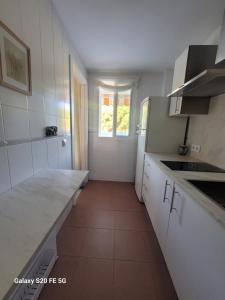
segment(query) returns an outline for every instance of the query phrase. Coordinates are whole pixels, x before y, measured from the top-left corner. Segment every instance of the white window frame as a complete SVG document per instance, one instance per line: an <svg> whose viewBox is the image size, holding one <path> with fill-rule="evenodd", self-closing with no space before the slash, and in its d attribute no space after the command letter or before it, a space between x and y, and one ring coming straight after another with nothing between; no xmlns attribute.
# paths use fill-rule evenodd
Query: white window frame
<svg viewBox="0 0 225 300"><path fill-rule="evenodd" d="M126 89L122 89L125 90L129 90L131 91L130 98L130 109L129 120L128 135L124 136L125 135L117 135L116 132L117 114L118 97L118 93L122 90L121 89L115 88L107 88L99 86L98 91L98 137L101 138L129 138L131 134L131 125L132 107L133 107L132 102L133 87L129 87ZM103 136L99 135L100 129L100 110L101 110L99 98L100 96L100 88L115 92L114 93L113 110L113 127L112 136Z"/></svg>

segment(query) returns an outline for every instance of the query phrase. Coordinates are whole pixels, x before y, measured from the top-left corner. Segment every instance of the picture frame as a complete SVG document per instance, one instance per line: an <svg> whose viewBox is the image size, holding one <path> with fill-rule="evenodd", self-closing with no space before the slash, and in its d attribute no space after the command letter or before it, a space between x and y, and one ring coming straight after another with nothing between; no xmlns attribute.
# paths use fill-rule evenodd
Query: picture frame
<svg viewBox="0 0 225 300"><path fill-rule="evenodd" d="M0 85L1 85L15 91L28 95L32 95L31 74L31 61L30 48L14 33L0 20Z"/></svg>

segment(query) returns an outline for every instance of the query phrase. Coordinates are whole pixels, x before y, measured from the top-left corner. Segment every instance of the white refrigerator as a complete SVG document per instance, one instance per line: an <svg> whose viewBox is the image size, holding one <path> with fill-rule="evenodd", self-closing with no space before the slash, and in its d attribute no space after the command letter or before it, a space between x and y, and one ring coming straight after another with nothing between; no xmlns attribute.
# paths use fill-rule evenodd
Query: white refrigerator
<svg viewBox="0 0 225 300"><path fill-rule="evenodd" d="M139 201L143 202L142 201L142 183L144 163L145 152L154 153L177 153L178 146L183 143L185 131L186 123L186 118L176 117L169 117L169 109L170 99L163 97L148 97L141 102L140 109L140 114L139 123L137 126L138 141L137 150L136 173L135 178L135 188Z"/></svg>

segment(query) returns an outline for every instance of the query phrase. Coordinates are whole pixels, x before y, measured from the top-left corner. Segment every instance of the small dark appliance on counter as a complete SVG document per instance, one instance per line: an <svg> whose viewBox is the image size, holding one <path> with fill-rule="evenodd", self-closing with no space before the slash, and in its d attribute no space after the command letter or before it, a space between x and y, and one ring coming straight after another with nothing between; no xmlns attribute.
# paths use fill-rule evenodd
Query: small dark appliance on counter
<svg viewBox="0 0 225 300"><path fill-rule="evenodd" d="M57 136L57 126L49 126L47 127L46 128L46 136Z"/></svg>

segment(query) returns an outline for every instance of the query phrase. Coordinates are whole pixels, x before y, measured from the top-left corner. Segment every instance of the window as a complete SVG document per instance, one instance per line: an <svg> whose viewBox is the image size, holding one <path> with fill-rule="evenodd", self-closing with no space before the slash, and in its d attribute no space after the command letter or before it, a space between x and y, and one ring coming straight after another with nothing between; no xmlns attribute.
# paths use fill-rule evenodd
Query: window
<svg viewBox="0 0 225 300"><path fill-rule="evenodd" d="M99 93L99 136L104 137L112 137L113 135L114 107L115 96L113 91L111 91L100 88Z"/></svg>
<svg viewBox="0 0 225 300"><path fill-rule="evenodd" d="M130 104L131 94L131 90L128 90L124 91L118 92L117 105L117 112L116 131L116 135L119 136L127 136L129 135L130 115Z"/></svg>
<svg viewBox="0 0 225 300"><path fill-rule="evenodd" d="M99 137L110 137L119 136L124 137L129 136L130 126L130 118L131 96L131 89L127 90L119 91L112 89L99 88Z"/></svg>

